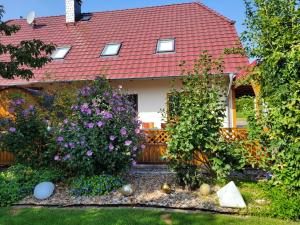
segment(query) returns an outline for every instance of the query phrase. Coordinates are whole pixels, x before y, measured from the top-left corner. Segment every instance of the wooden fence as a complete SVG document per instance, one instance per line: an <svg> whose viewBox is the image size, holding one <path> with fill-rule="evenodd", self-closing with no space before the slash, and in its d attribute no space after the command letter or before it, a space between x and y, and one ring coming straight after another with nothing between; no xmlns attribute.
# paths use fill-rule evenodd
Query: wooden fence
<svg viewBox="0 0 300 225"><path fill-rule="evenodd" d="M166 162L162 158L166 151L167 147L166 143L168 139L168 135L166 131L162 129L145 129L144 131L146 138L146 148L142 151L138 157L137 162L141 164L162 164ZM247 138L247 130L244 128L224 128L219 132L229 141L242 140ZM12 164L14 160L12 154L7 152L0 152L0 165L8 165Z"/></svg>
<svg viewBox="0 0 300 225"><path fill-rule="evenodd" d="M162 159L162 158L165 153L167 148L167 144L166 143L168 139L168 135L166 131L161 129L145 129L144 132L146 136L146 147L140 154L138 158L137 162L141 164L162 164L166 162ZM222 128L220 131L224 138L229 141L242 140L248 139L247 138L247 129L243 128Z"/></svg>

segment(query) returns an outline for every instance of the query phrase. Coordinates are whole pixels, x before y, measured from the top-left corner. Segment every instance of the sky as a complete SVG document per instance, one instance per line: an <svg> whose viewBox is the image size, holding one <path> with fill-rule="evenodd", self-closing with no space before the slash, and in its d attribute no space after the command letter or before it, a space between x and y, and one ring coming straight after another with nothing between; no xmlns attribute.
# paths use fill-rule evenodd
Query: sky
<svg viewBox="0 0 300 225"><path fill-rule="evenodd" d="M25 18L28 13L33 10L36 12L37 16L44 16L65 15L65 0L0 0L0 5L4 5L6 13L2 19L4 21L11 19L15 19L21 16ZM125 0L83 0L82 12L96 12L112 10L133 8L162 5L182 3L189 2L193 2L193 0ZM225 16L232 20L236 21L236 27L239 34L244 30L243 22L245 18L245 9L244 5L243 0L202 0L201 2Z"/></svg>

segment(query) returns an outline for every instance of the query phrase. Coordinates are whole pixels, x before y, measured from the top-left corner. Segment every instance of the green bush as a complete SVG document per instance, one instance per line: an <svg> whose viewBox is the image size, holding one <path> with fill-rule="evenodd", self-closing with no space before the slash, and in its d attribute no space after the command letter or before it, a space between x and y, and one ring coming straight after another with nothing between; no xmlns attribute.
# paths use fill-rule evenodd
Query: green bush
<svg viewBox="0 0 300 225"><path fill-rule="evenodd" d="M251 114L254 112L254 97L250 96L243 96L241 97L236 99L236 107L237 117L240 118L246 118Z"/></svg>
<svg viewBox="0 0 300 225"><path fill-rule="evenodd" d="M27 109L25 106L25 99L16 99L11 102L10 111L14 117L13 119L5 121L2 126L6 127L8 129L0 136L0 149L8 151L13 153L17 163L21 163L30 167L35 168L45 167L49 166L49 159L46 154L50 140L51 135L47 130L47 124L44 119L40 116L39 111L31 104Z"/></svg>
<svg viewBox="0 0 300 225"><path fill-rule="evenodd" d="M88 86L79 90L76 105L72 106L73 113L72 117L67 117L56 130L56 152L52 155L52 160L57 165L61 165L64 170L72 175L84 175L89 176L103 174L108 174L117 175L124 172L129 169L132 163L134 164L138 151L144 147L141 143L143 137L137 113L132 104L119 90L114 90L105 78L98 78Z"/></svg>
<svg viewBox="0 0 300 225"><path fill-rule="evenodd" d="M170 136L166 157L170 166L177 174L178 179L180 183L187 186L192 189L197 188L201 180L200 172L206 172L205 176L212 178L223 179L234 169L243 165L242 158L237 152L237 148L223 139L220 133L220 129L223 125L225 114L225 107L226 91L228 88L228 83L222 71L221 65L206 54L202 54L195 66L193 71L187 73L183 78L183 85L180 90L176 89L172 90L171 95L176 97L175 104L178 104L179 109L173 104L171 108L173 110L172 115L176 115L175 118L169 118L167 126L167 130ZM195 166L195 163L202 166Z"/></svg>
<svg viewBox="0 0 300 225"><path fill-rule="evenodd" d="M38 184L45 181L49 181L53 182L57 181L61 179L61 175L57 171L43 170L34 170L29 167L21 165L16 165L11 167L7 170L0 173L0 207L8 206L20 200L25 197L29 194L33 192L34 187Z"/></svg>
<svg viewBox="0 0 300 225"><path fill-rule="evenodd" d="M110 175L99 175L90 177L81 176L79 177L74 179L71 183L71 194L75 196L83 196L81 195L90 196L103 195L107 194L112 191L119 189L124 184L123 180L119 177L115 177Z"/></svg>

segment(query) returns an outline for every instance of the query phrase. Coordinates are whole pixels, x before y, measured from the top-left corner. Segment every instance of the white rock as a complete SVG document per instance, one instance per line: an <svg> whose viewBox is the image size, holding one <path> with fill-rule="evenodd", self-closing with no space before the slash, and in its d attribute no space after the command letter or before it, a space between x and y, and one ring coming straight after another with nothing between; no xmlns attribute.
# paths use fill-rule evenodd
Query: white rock
<svg viewBox="0 0 300 225"><path fill-rule="evenodd" d="M53 194L55 187L55 185L53 183L49 182L42 182L35 187L34 192L34 197L40 200L44 200L48 198Z"/></svg>
<svg viewBox="0 0 300 225"><path fill-rule="evenodd" d="M232 181L222 188L217 192L217 196L219 197L220 206L222 207L237 208L245 208L246 206L246 205L242 196L238 189L233 181Z"/></svg>
<svg viewBox="0 0 300 225"><path fill-rule="evenodd" d="M126 184L128 185L124 185L121 189L121 193L125 196L131 196L133 193L133 189L131 184Z"/></svg>

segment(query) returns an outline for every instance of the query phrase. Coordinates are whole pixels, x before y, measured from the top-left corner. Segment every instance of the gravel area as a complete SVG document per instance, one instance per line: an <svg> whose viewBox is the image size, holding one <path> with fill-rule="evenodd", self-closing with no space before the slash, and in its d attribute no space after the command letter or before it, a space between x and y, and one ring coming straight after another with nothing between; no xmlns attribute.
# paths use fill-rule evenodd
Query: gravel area
<svg viewBox="0 0 300 225"><path fill-rule="evenodd" d="M32 196L28 196L17 204L15 205L25 205L60 206L88 205L101 206L110 206L114 205L118 206L127 205L135 206L136 205L154 207L163 207L185 209L194 209L209 210L227 213L233 213L238 211L235 209L223 208L218 206L218 200L215 192L208 196L200 196L197 191L191 192L193 191L184 190L178 187L175 187L175 174L166 171L162 172L157 171L147 172L143 171L132 171L127 178L132 185L135 193L129 197L125 197L118 191L113 192L108 195L91 197L85 196L75 197L70 195L67 187L62 184L57 184L54 195L49 199L41 201L37 200ZM165 182L171 184L174 189L174 192L170 194L163 193L160 189L161 185Z"/></svg>

